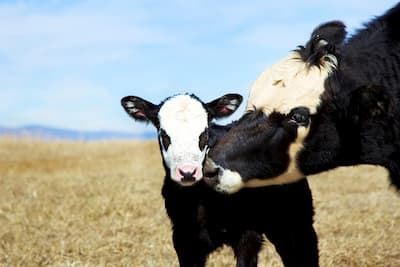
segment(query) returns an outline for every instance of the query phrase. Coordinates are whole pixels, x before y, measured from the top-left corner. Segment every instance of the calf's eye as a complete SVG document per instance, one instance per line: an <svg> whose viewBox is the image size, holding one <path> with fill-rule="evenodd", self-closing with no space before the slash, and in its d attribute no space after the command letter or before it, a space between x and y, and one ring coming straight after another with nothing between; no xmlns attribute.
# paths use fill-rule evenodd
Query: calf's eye
<svg viewBox="0 0 400 267"><path fill-rule="evenodd" d="M162 144L165 150L167 150L170 144L171 144L171 140L167 133L166 133L164 129L161 129L160 132L160 136Z"/></svg>
<svg viewBox="0 0 400 267"><path fill-rule="evenodd" d="M208 142L208 130L206 129L200 134L199 141L199 147L201 151L204 149Z"/></svg>

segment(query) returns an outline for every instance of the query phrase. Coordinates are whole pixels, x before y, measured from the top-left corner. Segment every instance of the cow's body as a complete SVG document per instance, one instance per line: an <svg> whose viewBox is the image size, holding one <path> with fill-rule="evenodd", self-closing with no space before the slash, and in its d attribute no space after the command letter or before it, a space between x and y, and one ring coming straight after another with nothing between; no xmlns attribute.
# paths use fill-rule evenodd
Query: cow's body
<svg viewBox="0 0 400 267"><path fill-rule="evenodd" d="M335 21L324 24L315 29L308 43L291 53L288 58L266 70L254 84L250 94L248 112L259 114L242 118L241 129L232 129L230 135L235 136L235 132L258 132L253 121L255 117L264 129L249 143L242 144L231 137L228 142L221 139L225 146L235 146L232 154L224 153L218 144L210 151L212 166L221 169L219 177L220 182L219 189L226 192L234 192L243 187L253 187L294 182L306 175L318 173L335 167L362 164L382 165L389 170L391 182L400 189L400 3L386 13L367 24L352 37L345 41L345 27L343 23ZM242 155L239 165L232 158L238 154ZM260 155L254 160L254 153ZM257 148L249 151L249 147ZM229 182L235 180L233 184Z"/></svg>
<svg viewBox="0 0 400 267"><path fill-rule="evenodd" d="M322 96L322 100L316 119L320 120L320 127L311 125L310 134L305 143L304 149L299 155L299 167L304 173L311 174L335 167L359 164L371 164L385 166L389 171L392 184L400 189L400 101L400 4L384 15L374 20L346 42L341 50L340 60L338 69L326 82L326 93ZM325 157L326 151L318 151L317 148L322 142L331 143L333 148L330 156ZM329 125L335 125L336 129L331 130ZM322 136L327 136L323 142Z"/></svg>
<svg viewBox="0 0 400 267"><path fill-rule="evenodd" d="M202 171L198 164L206 159L200 157L206 153L207 144L216 142L225 134L229 127L211 124L211 119L230 115L239 105L242 99L236 95L228 95L204 105L196 96L179 95L166 100L158 106L137 97L124 97L122 104L129 115L139 121L151 121L159 133L159 141L165 172L165 177L162 192L165 202L165 207L172 224L173 234L173 243L181 266L204 266L209 254L225 244L233 248L237 261L237 266L256 266L264 235L274 244L286 267L311 267L318 266L318 245L317 238L313 225L313 208L311 192L305 179L293 184L264 188L248 189L231 195L221 194L205 183L205 179L197 179ZM208 121L202 122L208 116ZM193 166L189 171L187 166Z"/></svg>

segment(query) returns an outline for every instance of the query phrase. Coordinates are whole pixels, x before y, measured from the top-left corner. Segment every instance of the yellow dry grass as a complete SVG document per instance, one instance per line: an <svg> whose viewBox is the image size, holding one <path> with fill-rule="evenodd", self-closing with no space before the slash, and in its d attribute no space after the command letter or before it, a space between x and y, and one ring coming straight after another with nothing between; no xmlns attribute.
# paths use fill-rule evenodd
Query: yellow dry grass
<svg viewBox="0 0 400 267"><path fill-rule="evenodd" d="M0 266L177 266L177 261L171 244L170 225L164 210L160 190L164 175L156 142L109 141L105 142L50 142L4 138L0 142ZM365 166L361 167L341 169L310 178L316 209L316 227L320 242L321 266L400 266L400 195L390 190L384 169ZM227 247L211 255L208 266L234 266L233 255ZM282 266L272 246L267 241L260 257L260 266Z"/></svg>

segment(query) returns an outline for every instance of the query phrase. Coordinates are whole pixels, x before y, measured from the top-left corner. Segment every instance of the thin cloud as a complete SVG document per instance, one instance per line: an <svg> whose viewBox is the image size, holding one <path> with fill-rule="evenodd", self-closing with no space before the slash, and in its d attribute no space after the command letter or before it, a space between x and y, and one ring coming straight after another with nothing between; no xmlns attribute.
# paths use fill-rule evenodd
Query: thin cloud
<svg viewBox="0 0 400 267"><path fill-rule="evenodd" d="M138 24L133 13L130 17L119 16L117 12L105 14L103 10L94 9L83 15L80 9L68 10L63 13L52 14L42 13L35 10L31 10L25 6L17 6L13 8L0 6L0 38L4 41L0 42L0 54L8 60L14 68L50 68L76 64L94 64L110 62L123 59L132 55L135 47L143 45L166 44L171 43L170 37L155 29Z"/></svg>
<svg viewBox="0 0 400 267"><path fill-rule="evenodd" d="M239 92L246 96L251 83L262 70L292 49L306 41L313 28L320 23L332 19L341 19L352 29L376 15L381 14L397 2L387 0L366 2L360 0L323 2L315 0L301 1L267 1L263 0L247 1L186 1L182 0L160 1L85 1L8 1L0 5L0 125L18 125L30 123L81 129L108 129L143 130L143 125L132 122L123 112L119 104L120 97L130 94L139 95L156 103L168 96L181 92L194 92L206 101L228 92Z"/></svg>
<svg viewBox="0 0 400 267"><path fill-rule="evenodd" d="M140 132L144 130L144 125L134 124L130 124L130 119L124 113L122 108L119 103L120 98L114 95L110 89L75 78L66 77L55 84L51 84L48 88L40 89L36 88L33 92L24 96L24 100L22 104L26 105L24 109L20 109L14 110L13 117L22 124L42 124L67 128L76 128L79 124L79 129L86 130L112 129L117 130L128 130L134 132ZM7 95L14 98L14 101L22 101L14 95Z"/></svg>

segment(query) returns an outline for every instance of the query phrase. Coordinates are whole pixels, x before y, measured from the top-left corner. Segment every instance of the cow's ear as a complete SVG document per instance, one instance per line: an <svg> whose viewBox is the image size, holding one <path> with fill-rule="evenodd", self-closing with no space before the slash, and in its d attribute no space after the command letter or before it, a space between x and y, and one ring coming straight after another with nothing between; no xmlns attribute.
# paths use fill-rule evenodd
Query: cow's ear
<svg viewBox="0 0 400 267"><path fill-rule="evenodd" d="M340 48L346 36L346 27L344 23L340 21L332 21L319 25L312 33L310 39L304 47L300 47L299 51L302 59L312 65L323 66L327 62L336 67L338 63L338 59L340 51Z"/></svg>
<svg viewBox="0 0 400 267"><path fill-rule="evenodd" d="M210 102L206 104L207 109L210 115L211 119L216 118L221 118L226 117L230 115L235 112L242 102L243 98L241 95L237 94L227 94Z"/></svg>
<svg viewBox="0 0 400 267"><path fill-rule="evenodd" d="M155 126L158 125L158 119L157 115L159 110L159 106L152 103L139 97L135 96L127 96L121 99L121 104L126 112L130 115L129 116L138 121L145 122L152 122Z"/></svg>

